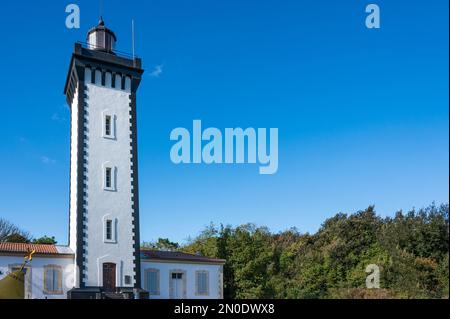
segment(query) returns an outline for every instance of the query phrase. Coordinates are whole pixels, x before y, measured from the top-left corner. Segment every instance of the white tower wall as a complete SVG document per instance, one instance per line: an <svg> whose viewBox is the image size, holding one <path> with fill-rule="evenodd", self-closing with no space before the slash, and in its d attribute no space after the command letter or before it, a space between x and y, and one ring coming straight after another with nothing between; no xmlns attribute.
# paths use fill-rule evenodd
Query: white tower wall
<svg viewBox="0 0 450 319"><path fill-rule="evenodd" d="M119 56L108 50L91 50L75 43L64 92L71 107L71 137L69 245L75 253L76 286L70 293L71 298L94 298L102 293L120 292L130 294L133 288L140 289L139 210L137 152L136 94L143 72L140 58L131 59ZM91 32L105 29L102 23Z"/></svg>
<svg viewBox="0 0 450 319"><path fill-rule="evenodd" d="M85 267L84 272L86 286L102 286L102 264L108 262L116 264L116 285L120 287L132 287L134 283L134 236L132 190L132 167L130 111L130 91L119 88L113 88L109 85L102 86L101 81L98 77L100 72L97 70L95 83L86 82L85 97L85 129L87 137L86 160L86 180L85 213L87 217L85 223ZM111 117L112 137L104 137L104 119L106 115ZM105 189L105 170L107 166L112 168L112 189ZM112 220L112 239L107 240L105 232L105 220ZM124 276L130 276L131 282L125 283ZM90 70L85 74L90 75ZM84 78L89 79L89 75Z"/></svg>

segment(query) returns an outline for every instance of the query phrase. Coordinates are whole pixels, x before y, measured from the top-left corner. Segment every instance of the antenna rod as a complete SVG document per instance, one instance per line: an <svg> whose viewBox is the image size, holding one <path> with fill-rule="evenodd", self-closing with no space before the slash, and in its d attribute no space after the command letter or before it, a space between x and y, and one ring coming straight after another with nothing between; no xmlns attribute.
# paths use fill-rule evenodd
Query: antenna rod
<svg viewBox="0 0 450 319"><path fill-rule="evenodd" d="M135 34L134 19L132 19L132 55L134 61L135 58Z"/></svg>
<svg viewBox="0 0 450 319"><path fill-rule="evenodd" d="M99 0L99 9L100 17L104 16L103 15L103 0Z"/></svg>

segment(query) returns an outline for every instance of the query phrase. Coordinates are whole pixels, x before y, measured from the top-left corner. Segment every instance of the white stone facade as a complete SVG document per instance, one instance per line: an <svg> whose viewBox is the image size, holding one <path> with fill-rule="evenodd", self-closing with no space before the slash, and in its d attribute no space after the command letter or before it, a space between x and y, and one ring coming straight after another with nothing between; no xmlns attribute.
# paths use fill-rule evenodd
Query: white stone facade
<svg viewBox="0 0 450 319"><path fill-rule="evenodd" d="M175 258L166 259L156 258L146 258L144 250L144 256L141 260L141 278L142 288L150 292L149 299L223 299L223 268L224 260L201 257L195 255L181 254L185 256L190 256L194 260L178 259L179 252L158 252L170 257L175 255ZM76 266L75 255L68 246L57 246L58 254L49 255L41 254L35 255L32 261L27 267L25 279L25 299L66 299L68 291L75 287L76 279L74 275ZM0 244L0 280L23 264L23 253L2 251ZM54 282L50 284L55 286L53 290L48 287L50 282L46 279L48 269L56 269ZM199 286L200 274L202 274L206 289L201 290ZM154 272L154 276L150 278L149 272ZM181 278L174 278L177 274L181 274ZM156 279L155 284L150 281Z"/></svg>
<svg viewBox="0 0 450 319"><path fill-rule="evenodd" d="M145 290L150 292L149 299L223 299L223 265L219 263L203 263L151 260L143 260L141 262L141 278L142 285ZM149 272L156 271L158 279L157 289L156 293L152 293L149 285ZM199 271L205 273L207 280L207 287L206 291L199 291L198 286L198 275ZM181 273L183 278L177 279L172 279L173 273ZM179 282L180 287L177 287Z"/></svg>
<svg viewBox="0 0 450 319"><path fill-rule="evenodd" d="M103 284L102 263L113 263L117 266L115 282L118 287L134 287L134 268L133 241L134 233L132 199L131 135L130 118L130 89L129 84L123 91L120 86L112 89L111 82L111 74L105 77L105 85L101 85L101 73L96 69L95 74L95 82L91 83L91 69L85 68L85 82L84 99L85 117L84 122L86 139L85 156L85 207L84 238L85 260L84 277L86 286L101 287ZM112 239L105 239L106 220L112 220ZM105 137L105 116L110 116L111 134ZM111 184L109 188L105 184L105 171L107 167L111 168ZM76 252L76 243L69 244ZM124 83L130 83L129 77ZM76 140L76 136L72 136L72 141ZM70 188L76 190L76 184ZM128 276L132 281L124 280ZM78 222L76 217L71 221ZM117 81L121 81L120 77L116 77ZM75 212L70 214L76 216L76 206ZM77 227L71 225L71 229Z"/></svg>

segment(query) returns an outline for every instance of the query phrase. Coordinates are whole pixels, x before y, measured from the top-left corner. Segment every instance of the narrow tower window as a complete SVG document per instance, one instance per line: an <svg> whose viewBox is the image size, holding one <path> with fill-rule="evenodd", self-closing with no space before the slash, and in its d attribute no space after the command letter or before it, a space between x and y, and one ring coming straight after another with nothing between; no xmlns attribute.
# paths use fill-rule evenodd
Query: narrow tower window
<svg viewBox="0 0 450 319"><path fill-rule="evenodd" d="M110 115L106 115L105 118L105 135L107 136L111 136L111 117Z"/></svg>
<svg viewBox="0 0 450 319"><path fill-rule="evenodd" d="M113 240L113 224L112 220L106 220L106 236L106 240Z"/></svg>
<svg viewBox="0 0 450 319"><path fill-rule="evenodd" d="M103 241L106 243L116 243L117 237L117 232L116 234L117 228L117 219L113 218L112 217L112 216L108 214L103 217Z"/></svg>
<svg viewBox="0 0 450 319"><path fill-rule="evenodd" d="M103 186L104 190L111 191L116 191L116 182L117 168L113 166L112 166L110 162L105 162L102 167L103 171Z"/></svg>
<svg viewBox="0 0 450 319"><path fill-rule="evenodd" d="M108 167L107 169L106 167L105 174L105 184L106 188L112 188L112 169Z"/></svg>
<svg viewBox="0 0 450 319"><path fill-rule="evenodd" d="M116 130L115 125L116 119L116 115L115 115L107 110L106 110L102 112L102 136L105 138L111 139L115 139L116 137Z"/></svg>

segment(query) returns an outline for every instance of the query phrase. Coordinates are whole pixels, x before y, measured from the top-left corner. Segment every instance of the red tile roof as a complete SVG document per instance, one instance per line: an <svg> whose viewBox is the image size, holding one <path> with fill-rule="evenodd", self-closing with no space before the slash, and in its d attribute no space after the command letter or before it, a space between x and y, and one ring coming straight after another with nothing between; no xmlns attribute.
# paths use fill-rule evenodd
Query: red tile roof
<svg viewBox="0 0 450 319"><path fill-rule="evenodd" d="M225 259L219 259L213 258L181 252L160 251L148 249L141 249L141 256L143 259L158 260L163 260L193 262L198 262L217 263L221 264L225 263ZM46 254L50 255L63 254L70 254L72 253L61 248L69 248L65 247L59 246L59 251L57 246L53 245L34 244L18 243L0 243L0 253L26 253L35 250L36 254Z"/></svg>
<svg viewBox="0 0 450 319"><path fill-rule="evenodd" d="M199 255L190 254L182 252L160 251L148 249L141 249L141 258L145 259L156 260L162 260L185 261L200 262L221 263L225 263L225 259L219 259L207 257Z"/></svg>
<svg viewBox="0 0 450 319"><path fill-rule="evenodd" d="M58 251L55 245L32 244L20 243L0 243L0 252L26 253L27 251L31 251L35 250L36 254L58 254Z"/></svg>

